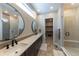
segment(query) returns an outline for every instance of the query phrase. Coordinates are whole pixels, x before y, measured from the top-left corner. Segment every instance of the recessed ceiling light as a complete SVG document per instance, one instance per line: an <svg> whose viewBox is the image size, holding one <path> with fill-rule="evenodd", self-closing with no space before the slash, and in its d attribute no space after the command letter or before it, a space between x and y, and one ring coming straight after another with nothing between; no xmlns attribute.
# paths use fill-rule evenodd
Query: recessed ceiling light
<svg viewBox="0 0 79 59"><path fill-rule="evenodd" d="M8 13L7 9L5 12L4 10L4 13Z"/></svg>
<svg viewBox="0 0 79 59"><path fill-rule="evenodd" d="M0 19L4 22L8 22L8 20L3 18Z"/></svg>
<svg viewBox="0 0 79 59"><path fill-rule="evenodd" d="M71 3L71 5L74 5L74 3Z"/></svg>
<svg viewBox="0 0 79 59"><path fill-rule="evenodd" d="M40 12L39 8L37 11Z"/></svg>
<svg viewBox="0 0 79 59"><path fill-rule="evenodd" d="M52 6L50 7L51 11L54 7Z"/></svg>
<svg viewBox="0 0 79 59"><path fill-rule="evenodd" d="M13 15L16 17L18 15Z"/></svg>

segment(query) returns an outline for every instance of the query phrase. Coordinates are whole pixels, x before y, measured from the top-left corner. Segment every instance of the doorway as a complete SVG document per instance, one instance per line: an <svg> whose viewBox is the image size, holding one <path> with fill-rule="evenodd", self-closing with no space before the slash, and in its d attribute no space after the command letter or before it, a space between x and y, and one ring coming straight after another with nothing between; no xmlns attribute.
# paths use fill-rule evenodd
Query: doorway
<svg viewBox="0 0 79 59"><path fill-rule="evenodd" d="M49 55L53 55L53 18L48 18L46 19L45 20L45 29L46 39L47 47L47 51Z"/></svg>

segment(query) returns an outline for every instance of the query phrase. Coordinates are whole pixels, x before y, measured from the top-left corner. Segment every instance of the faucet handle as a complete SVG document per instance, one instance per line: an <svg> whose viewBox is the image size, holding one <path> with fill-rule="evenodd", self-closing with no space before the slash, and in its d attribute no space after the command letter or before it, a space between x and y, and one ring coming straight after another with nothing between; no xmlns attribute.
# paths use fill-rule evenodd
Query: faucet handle
<svg viewBox="0 0 79 59"><path fill-rule="evenodd" d="M15 39L15 43L18 44L18 43Z"/></svg>
<svg viewBox="0 0 79 59"><path fill-rule="evenodd" d="M6 49L9 49L9 44L7 44L6 47Z"/></svg>
<svg viewBox="0 0 79 59"><path fill-rule="evenodd" d="M14 40L12 40L12 46L14 46Z"/></svg>

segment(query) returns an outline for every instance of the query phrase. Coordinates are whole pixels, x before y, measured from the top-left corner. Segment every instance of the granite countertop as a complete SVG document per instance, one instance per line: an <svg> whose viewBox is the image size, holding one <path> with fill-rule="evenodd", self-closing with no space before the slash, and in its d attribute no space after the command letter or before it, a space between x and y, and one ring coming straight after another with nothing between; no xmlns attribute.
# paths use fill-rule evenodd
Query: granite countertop
<svg viewBox="0 0 79 59"><path fill-rule="evenodd" d="M0 56L19 56L31 46L42 34L43 33L38 33L40 34L34 35L32 36L18 42L18 45L14 44L16 45L12 47L11 44L9 49L6 49L6 47L2 48L4 49L0 49Z"/></svg>

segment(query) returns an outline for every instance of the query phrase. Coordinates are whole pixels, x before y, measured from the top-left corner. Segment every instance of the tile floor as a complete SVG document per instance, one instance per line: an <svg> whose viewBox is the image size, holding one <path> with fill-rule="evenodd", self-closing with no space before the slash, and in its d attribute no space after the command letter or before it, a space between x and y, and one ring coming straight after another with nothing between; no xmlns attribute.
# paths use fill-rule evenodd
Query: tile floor
<svg viewBox="0 0 79 59"><path fill-rule="evenodd" d="M65 54L60 50L54 48L53 51L54 56L65 56Z"/></svg>
<svg viewBox="0 0 79 59"><path fill-rule="evenodd" d="M59 50L54 48L53 46L53 42L52 38L47 38L47 42L42 44L40 50L38 54L38 56L64 56L63 52Z"/></svg>

